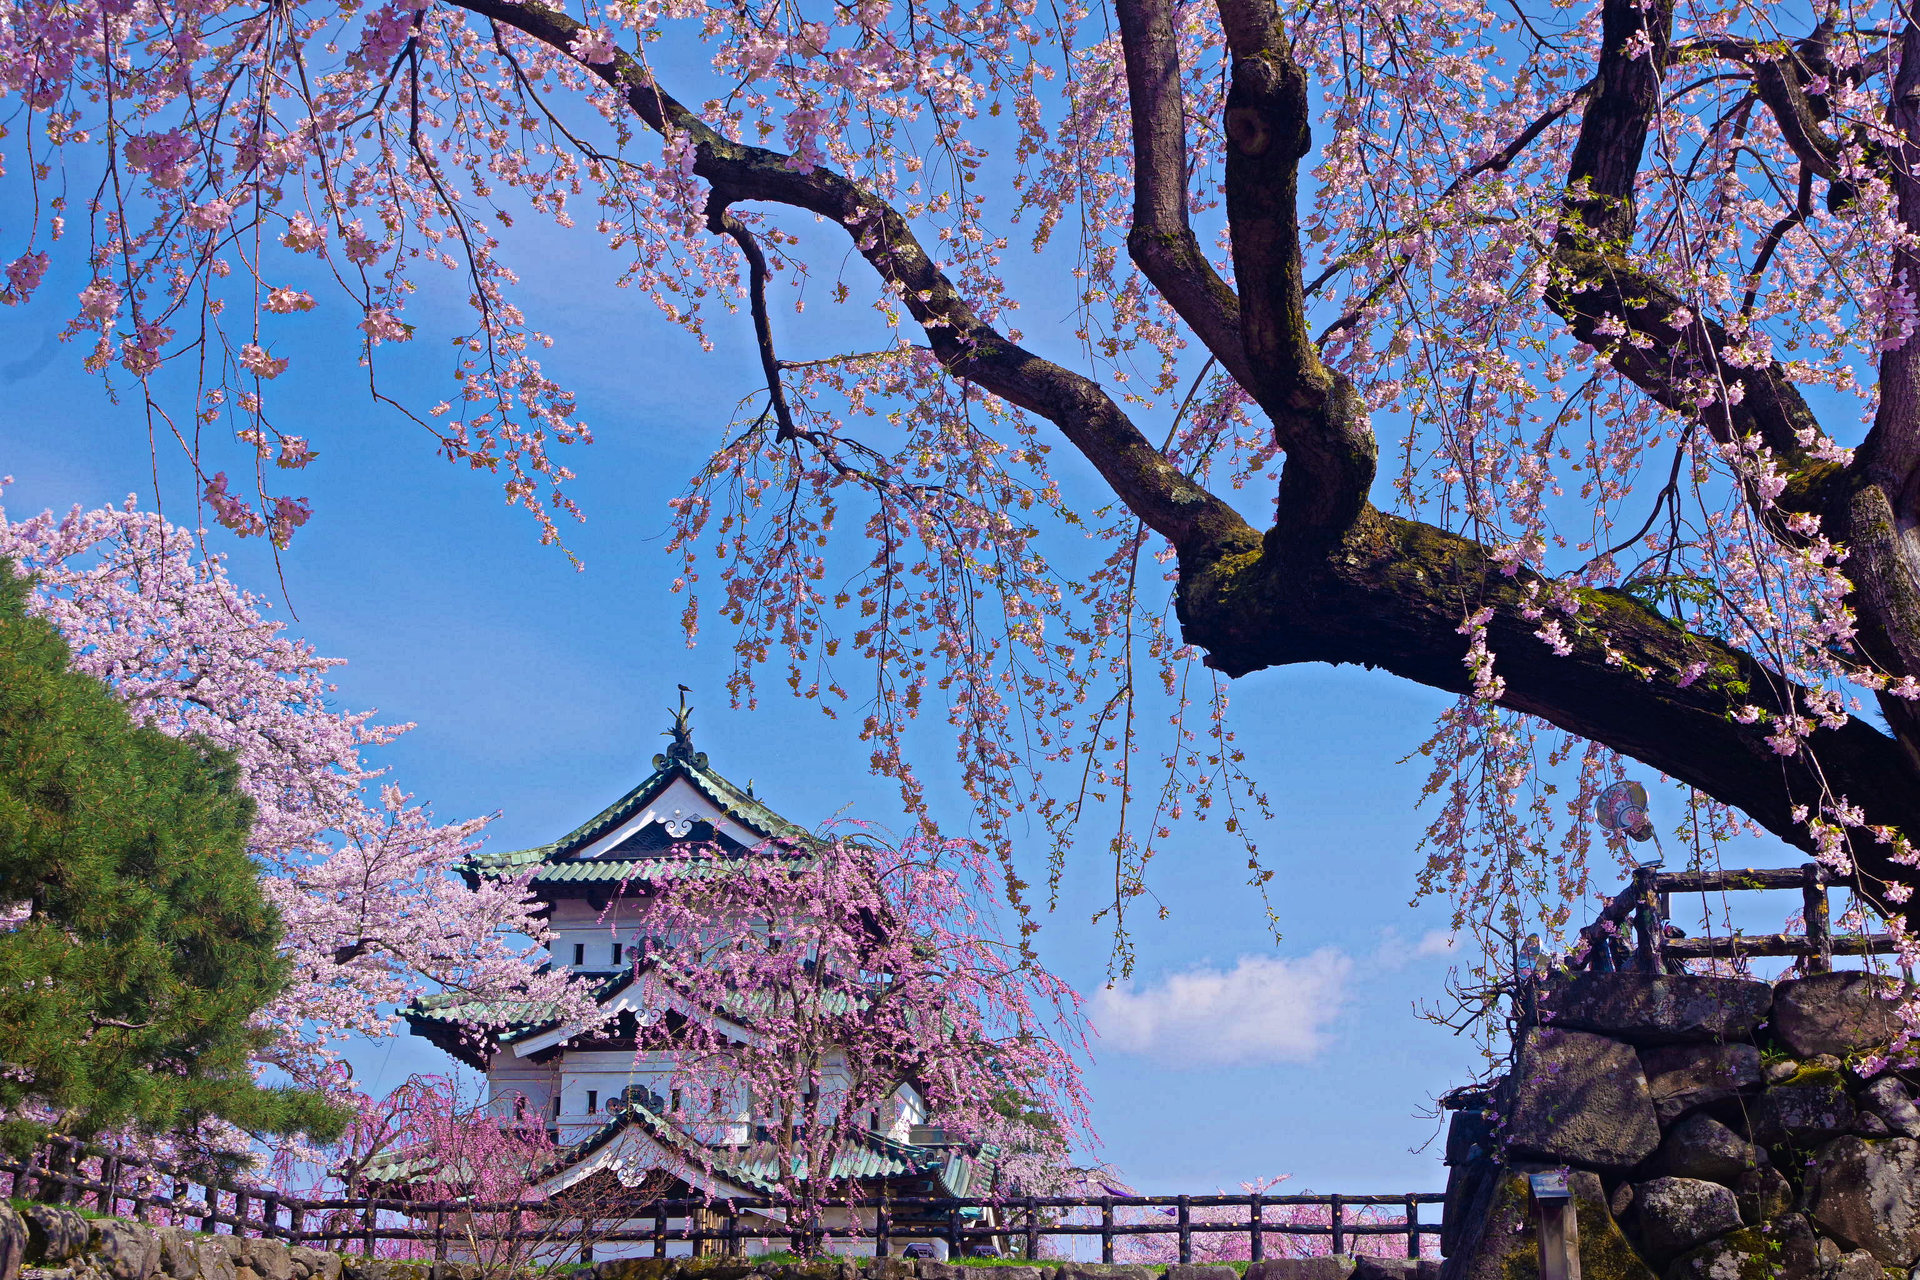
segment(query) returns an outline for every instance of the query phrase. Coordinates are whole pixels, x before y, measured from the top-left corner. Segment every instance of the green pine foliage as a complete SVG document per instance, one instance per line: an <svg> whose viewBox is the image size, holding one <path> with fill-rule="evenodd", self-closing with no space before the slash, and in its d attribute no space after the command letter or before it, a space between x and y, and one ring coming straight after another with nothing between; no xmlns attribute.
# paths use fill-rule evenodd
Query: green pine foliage
<svg viewBox="0 0 1920 1280"><path fill-rule="evenodd" d="M345 1117L315 1094L256 1085L248 1061L270 1038L249 1021L282 985L287 967L277 948L282 930L245 849L253 803L238 790L230 760L204 744L136 725L105 684L69 669L70 650L51 625L24 612L27 584L0 558L0 1141L17 1150L51 1130L85 1139L123 1126L150 1133L186 1132L207 1118L223 1119L255 1134L304 1132L322 1140L337 1134ZM51 1111L50 1124L23 1115L37 1105Z"/></svg>

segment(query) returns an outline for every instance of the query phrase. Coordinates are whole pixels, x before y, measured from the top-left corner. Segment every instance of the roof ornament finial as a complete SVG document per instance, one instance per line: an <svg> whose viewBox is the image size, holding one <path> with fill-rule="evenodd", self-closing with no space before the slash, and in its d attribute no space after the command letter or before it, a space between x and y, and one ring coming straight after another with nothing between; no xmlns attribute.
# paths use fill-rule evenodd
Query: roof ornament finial
<svg viewBox="0 0 1920 1280"><path fill-rule="evenodd" d="M678 686L680 695L678 710L672 709L673 723L672 728L664 733L671 741L666 753L667 758L695 762L696 754L692 746L690 721L692 710L688 704L687 695L692 691L684 683Z"/></svg>

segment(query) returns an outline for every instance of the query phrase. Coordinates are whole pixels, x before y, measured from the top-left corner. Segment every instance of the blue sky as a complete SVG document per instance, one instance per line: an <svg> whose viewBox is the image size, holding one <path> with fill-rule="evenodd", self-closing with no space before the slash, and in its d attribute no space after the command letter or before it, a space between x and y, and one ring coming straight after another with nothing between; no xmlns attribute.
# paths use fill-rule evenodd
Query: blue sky
<svg viewBox="0 0 1920 1280"><path fill-rule="evenodd" d="M676 564L665 554L666 504L721 436L736 401L756 387L745 322L717 328L718 350L704 357L641 298L603 285L609 266L585 238L541 236L524 262L527 307L560 342L544 363L576 391L599 442L569 454L587 523L564 530L585 571L539 543L530 520L504 506L493 480L440 462L424 434L370 401L345 327L326 309L287 321L277 353L295 356L277 416L283 430L309 436L321 456L296 482L316 512L281 565L295 633L350 663L337 674L341 704L419 726L381 754L395 781L448 818L499 812L489 838L495 848L542 842L573 827L646 774L680 683L694 689L696 741L720 769L802 824L849 814L887 824L900 818L892 785L869 776L855 716L830 721L771 681L757 711L729 711L723 685L731 663L722 624L710 619L702 645L689 651L677 629ZM1302 667L1255 674L1234 686L1236 728L1276 814L1260 828L1282 939L1275 944L1235 840L1214 825L1179 827L1150 874L1166 919L1135 913L1138 972L1130 987L1102 994L1112 935L1088 920L1111 876L1094 826L1037 941L1045 960L1089 995L1104 1029L1089 1076L1105 1156L1144 1190L1203 1192L1288 1173L1294 1190L1396 1192L1442 1186L1430 1099L1480 1070L1475 1049L1416 1016L1415 1002L1440 996L1448 962L1440 906L1412 907L1424 762L1400 763L1423 740L1442 694L1354 668ZM157 496L173 519L191 521L193 495L168 444L154 457L144 416L79 369L80 350L53 341L80 282L57 272L34 305L0 311L0 471L16 478L1 500L11 514ZM419 407L448 394L446 337L460 321L429 295L413 314L422 337L395 354L385 389ZM375 1086L448 1065L432 1048L403 1039L354 1051L361 1081ZM939 814L958 825L964 818L936 714L917 736ZM217 537L242 584L273 594L276 570L259 545ZM1022 322L1043 343L1071 328L1066 307L1040 296Z"/></svg>

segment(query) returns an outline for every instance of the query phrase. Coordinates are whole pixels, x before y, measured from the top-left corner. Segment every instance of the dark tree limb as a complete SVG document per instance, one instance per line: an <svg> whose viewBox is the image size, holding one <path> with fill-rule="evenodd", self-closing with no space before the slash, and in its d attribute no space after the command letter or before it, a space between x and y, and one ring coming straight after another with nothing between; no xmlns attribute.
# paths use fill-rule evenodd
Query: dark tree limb
<svg viewBox="0 0 1920 1280"><path fill-rule="evenodd" d="M1850 546L1849 572L1855 587L1853 602L1861 623L1862 646L1871 659L1893 675L1920 675L1920 332L1882 354L1879 372L1879 403L1875 421L1853 462L1853 484L1843 515ZM1910 22L1903 34L1889 122L1902 140L1887 167L1896 194L1899 219L1909 238L1920 234L1920 26ZM1916 769L1920 771L1920 710L1911 700L1882 696L1882 712L1908 745ZM1911 296L1920 286L1920 255L1910 240L1895 246L1890 267L1891 285Z"/></svg>
<svg viewBox="0 0 1920 1280"><path fill-rule="evenodd" d="M1297 164L1307 150L1307 87L1270 0L1219 0L1233 63L1227 114L1227 183L1245 377L1287 453L1276 524L1262 536L1153 447L1097 383L1025 350L985 323L931 261L898 211L840 174L720 136L669 95L626 55L596 70L652 128L695 143L695 172L711 184L716 209L747 199L784 204L834 221L908 310L950 372L1053 422L1137 516L1172 543L1179 560L1178 608L1184 639L1206 650L1208 664L1232 676L1295 662L1365 663L1442 690L1469 692L1463 620L1485 609L1485 632L1505 687L1500 702L1642 760L1733 806L1802 849L1811 839L1793 811L1841 795L1864 810L1867 823L1920 834L1920 786L1898 742L1856 718L1782 757L1771 746L1769 717L1800 712L1805 695L1751 656L1686 630L1625 593L1578 590L1579 611L1562 622L1570 652L1554 654L1527 591L1544 581L1498 563L1476 542L1368 506L1375 443L1350 385L1321 362L1306 329L1297 212ZM1689 390L1678 370L1689 360L1741 385L1737 408L1697 407L1708 429L1792 446L1811 415L1780 369L1742 370L1721 360L1729 335L1675 314L1680 301L1626 262L1634 184L1669 40L1666 1L1609 0L1602 58L1570 169L1567 229L1553 249L1564 278L1550 299L1578 329L1618 314L1674 362L1627 343L1614 357L1635 381L1684 410ZM450 0L559 49L567 49L580 24L537 0ZM1165 118L1144 98L1151 144L1142 226L1177 228ZM1854 844L1867 881L1915 878L1876 846ZM1831 508L1844 487L1825 470L1806 467L1804 505ZM1141 0L1135 41L1147 81L1155 82L1152 3ZM1650 14L1653 58L1623 56ZM1203 304L1212 291L1201 276L1174 274L1174 288L1194 285ZM1889 429L1885 457L1893 467L1907 438Z"/></svg>
<svg viewBox="0 0 1920 1280"><path fill-rule="evenodd" d="M741 221L722 206L716 205L708 209L708 225L710 230L728 235L739 247L749 267L749 307L755 330L757 348L770 399L769 406L777 424L777 440L791 440L799 434L786 398L781 376L781 367L773 341L766 291L769 272L765 255L757 240Z"/></svg>
<svg viewBox="0 0 1920 1280"><path fill-rule="evenodd" d="M1246 387L1254 381L1240 332L1240 303L1232 288L1219 276L1201 248L1188 220L1188 152L1178 47L1171 0L1115 0L1127 73L1134 162L1134 203L1127 243L1133 261L1232 377Z"/></svg>
<svg viewBox="0 0 1920 1280"><path fill-rule="evenodd" d="M1282 554L1223 561L1183 573L1178 601L1185 639L1206 649L1208 664L1235 676L1265 667L1304 662L1360 663L1448 692L1471 693L1463 619L1488 608L1487 641L1506 689L1498 701L1644 762L1743 812L1787 843L1810 850L1809 834L1793 812L1799 804L1818 814L1823 801L1838 793L1865 809L1867 824L1920 832L1920 791L1897 743L1856 716L1838 730L1819 729L1794 756L1779 756L1768 741L1771 716L1801 703L1802 693L1745 653L1688 631L1628 593L1578 588L1579 613L1561 623L1571 651L1561 656L1537 635L1542 621L1529 617L1528 585L1545 590L1546 580L1525 571L1511 575L1477 543L1431 526L1368 509L1332 555L1310 561ZM1856 837L1853 850L1870 896L1885 881L1913 882L1915 872L1892 863L1887 847ZM1768 714L1758 723L1744 724L1736 717L1749 704Z"/></svg>
<svg viewBox="0 0 1920 1280"><path fill-rule="evenodd" d="M1276 441L1287 453L1280 484L1276 529L1286 541L1336 539L1365 508L1377 463L1378 447L1359 396L1349 379L1323 363L1306 315L1298 209L1298 166L1310 148L1309 105L1306 75L1292 55L1273 0L1219 0L1232 65L1224 119L1227 145L1225 194L1250 381L1242 381L1273 423Z"/></svg>
<svg viewBox="0 0 1920 1280"><path fill-rule="evenodd" d="M1195 483L1145 437L1098 383L1019 346L985 322L926 253L902 215L875 194L828 168L794 166L783 153L726 139L660 86L639 60L618 51L612 61L591 69L621 94L640 119L665 137L690 137L695 149L694 172L709 183L720 206L748 200L782 204L818 215L842 227L862 256L927 333L930 346L951 372L1055 423L1117 493L1148 525L1182 551L1254 545L1258 536L1231 507ZM567 50L583 24L538 0L449 0L459 7L489 18L559 50Z"/></svg>

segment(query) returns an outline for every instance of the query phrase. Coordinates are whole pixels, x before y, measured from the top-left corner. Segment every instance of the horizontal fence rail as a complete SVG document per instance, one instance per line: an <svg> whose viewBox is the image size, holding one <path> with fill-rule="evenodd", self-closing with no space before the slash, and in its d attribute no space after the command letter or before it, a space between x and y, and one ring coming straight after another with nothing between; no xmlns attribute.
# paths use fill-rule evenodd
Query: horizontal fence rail
<svg viewBox="0 0 1920 1280"><path fill-rule="evenodd" d="M1631 970L1658 974L1680 960L1803 956L1807 973L1829 972L1833 956L1891 954L1897 949L1889 933L1833 936L1827 892L1848 885L1812 861L1797 868L1665 872L1650 868L1637 869L1630 883L1608 902L1594 922L1579 931L1588 946L1582 967L1595 971ZM1673 893L1748 891L1799 888L1803 898L1804 934L1737 934L1703 938L1689 938L1670 926L1670 900ZM1620 931L1630 920L1634 941L1630 951Z"/></svg>
<svg viewBox="0 0 1920 1280"><path fill-rule="evenodd" d="M1361 1236L1402 1236L1408 1258L1421 1257L1421 1239L1442 1235L1442 1224L1420 1222L1420 1207L1445 1203L1442 1194L1344 1195L1011 1196L962 1198L901 1196L829 1200L822 1208L871 1212L871 1220L851 1227L792 1220L796 1205L772 1198L659 1198L639 1193L582 1206L561 1200L497 1202L396 1197L304 1197L241 1182L215 1172L91 1150L57 1138L22 1160L0 1156L0 1174L10 1174L14 1198L60 1199L113 1217L275 1239L296 1245L377 1256L380 1245L430 1245L433 1259L444 1261L462 1243L525 1234L536 1219L547 1229L542 1239L589 1263L596 1246L644 1243L659 1257L679 1243L696 1253L740 1254L746 1241L781 1242L796 1253L871 1242L879 1255L912 1242L945 1241L952 1257L1015 1254L1037 1260L1044 1238L1098 1237L1102 1262L1113 1262L1116 1242L1131 1237L1173 1237L1178 1261L1192 1262L1194 1236L1245 1235L1251 1261L1264 1258L1267 1237L1328 1237L1332 1253L1342 1253ZM1327 1222L1269 1221L1267 1212L1325 1209ZM1348 1216L1386 1208L1401 1210L1399 1222ZM1072 1215L1097 1212L1097 1220L1077 1221ZM1123 1214L1148 1215L1146 1221L1122 1221Z"/></svg>

